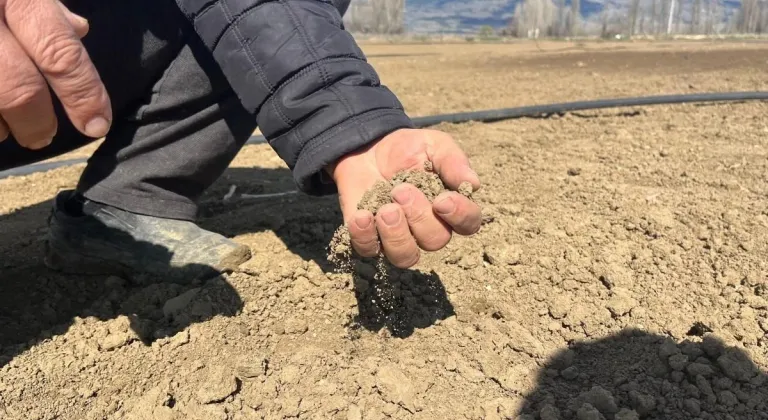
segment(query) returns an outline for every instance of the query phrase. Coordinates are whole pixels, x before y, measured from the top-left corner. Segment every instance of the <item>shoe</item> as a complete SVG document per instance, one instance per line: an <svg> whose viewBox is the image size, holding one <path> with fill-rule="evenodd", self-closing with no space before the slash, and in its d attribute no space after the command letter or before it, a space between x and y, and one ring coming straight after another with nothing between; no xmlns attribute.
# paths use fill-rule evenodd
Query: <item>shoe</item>
<svg viewBox="0 0 768 420"><path fill-rule="evenodd" d="M107 205L91 201L76 192L67 190L60 193L56 196L49 221L49 232L46 244L45 264L51 269L70 274L115 275L130 280L144 279L148 276L171 282L192 283L203 281L234 270L252 257L250 249L223 236L203 229L191 222L136 214Z"/></svg>

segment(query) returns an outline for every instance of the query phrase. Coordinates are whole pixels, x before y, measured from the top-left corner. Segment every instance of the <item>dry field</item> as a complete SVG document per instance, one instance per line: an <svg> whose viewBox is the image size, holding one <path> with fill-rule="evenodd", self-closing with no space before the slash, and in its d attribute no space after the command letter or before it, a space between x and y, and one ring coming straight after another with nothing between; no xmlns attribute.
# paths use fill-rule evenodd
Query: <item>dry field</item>
<svg viewBox="0 0 768 420"><path fill-rule="evenodd" d="M486 211L484 228L475 237L455 239L445 250L425 255L415 269L393 273L394 309L377 307L376 286L368 278L332 273L324 250L341 218L334 197L285 196L267 199L240 198L239 193L285 192L294 188L288 172L266 145L248 146L202 202L202 224L252 246L255 256L240 272L199 285L129 284L121 279L66 276L47 271L40 261L50 200L58 189L74 186L82 165L0 182L0 419L424 419L768 419L768 104L752 103L681 105L583 112L559 117L441 126L465 146L485 187L475 195ZM768 45L700 43L457 45L372 45L364 47L382 76L414 116L561 101L635 95L768 89ZM223 201L232 184L238 186L234 198Z"/></svg>

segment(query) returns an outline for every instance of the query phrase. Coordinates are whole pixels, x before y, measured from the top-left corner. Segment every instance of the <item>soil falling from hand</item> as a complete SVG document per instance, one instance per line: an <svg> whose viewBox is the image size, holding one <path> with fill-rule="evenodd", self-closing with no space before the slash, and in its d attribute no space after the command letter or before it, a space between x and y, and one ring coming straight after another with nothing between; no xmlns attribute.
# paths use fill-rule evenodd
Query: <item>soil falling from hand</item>
<svg viewBox="0 0 768 420"><path fill-rule="evenodd" d="M328 247L327 259L335 266L338 272L352 274L356 282L364 276L359 267L375 266L375 272L371 279L364 279L364 281L371 281L376 301L372 303L379 308L379 316L384 320L389 321L389 315L395 311L397 304L396 294L390 280L391 273L396 270L384 256L379 243L379 253L370 264L355 254L352 247L350 234L347 226L341 225L335 232ZM426 161L423 171L416 170L402 171L398 173L389 181L379 181L364 194L357 207L372 212L375 216L381 207L392 202L391 192L394 187L403 183L408 183L418 188L427 198L431 202L442 193L449 190L437 174L433 172L432 162ZM458 192L470 198L473 190L471 183L464 182L458 187Z"/></svg>

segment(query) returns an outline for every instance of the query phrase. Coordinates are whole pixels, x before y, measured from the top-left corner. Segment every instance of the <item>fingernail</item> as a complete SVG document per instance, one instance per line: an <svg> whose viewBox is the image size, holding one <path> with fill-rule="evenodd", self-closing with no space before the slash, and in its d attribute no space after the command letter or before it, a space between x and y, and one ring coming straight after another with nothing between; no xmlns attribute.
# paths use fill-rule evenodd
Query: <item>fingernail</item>
<svg viewBox="0 0 768 420"><path fill-rule="evenodd" d="M105 118L101 117L96 117L86 124L85 129L87 135L94 138L99 138L105 136L108 132L110 127L108 122Z"/></svg>
<svg viewBox="0 0 768 420"><path fill-rule="evenodd" d="M439 214L446 215L452 213L455 209L455 204L452 198L446 197L434 203L434 207L435 211Z"/></svg>
<svg viewBox="0 0 768 420"><path fill-rule="evenodd" d="M400 220L400 212L396 211L390 211L382 213L382 218L385 224L389 226L394 226L398 224Z"/></svg>
<svg viewBox="0 0 768 420"><path fill-rule="evenodd" d="M355 223L359 229L367 229L371 224L373 219L369 216L363 216L361 217L356 217L355 219Z"/></svg>
<svg viewBox="0 0 768 420"><path fill-rule="evenodd" d="M412 200L412 191L408 188L400 188L393 192L393 198L398 204L403 205L409 205Z"/></svg>
<svg viewBox="0 0 768 420"><path fill-rule="evenodd" d="M41 149L48 146L52 143L53 139L53 137L46 139L36 143L33 146L34 149Z"/></svg>

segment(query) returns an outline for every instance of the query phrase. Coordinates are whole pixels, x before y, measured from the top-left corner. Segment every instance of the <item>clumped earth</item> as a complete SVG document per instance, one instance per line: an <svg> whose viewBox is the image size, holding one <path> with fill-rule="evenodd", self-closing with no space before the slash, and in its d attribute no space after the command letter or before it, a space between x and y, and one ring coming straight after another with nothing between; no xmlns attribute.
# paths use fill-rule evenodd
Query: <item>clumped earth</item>
<svg viewBox="0 0 768 420"><path fill-rule="evenodd" d="M337 199L287 195L258 200L239 194L282 193L295 187L289 172L267 145L248 147L202 200L201 223L252 247L255 256L238 271L195 285L131 283L127 279L62 275L45 270L40 261L50 201L58 189L75 186L82 166L0 181L0 420L201 419L454 419L759 420L768 418L768 182L767 103L750 102L667 106L598 111L487 124L442 125L468 153L484 185L471 196L484 210L483 228L473 237L455 237L445 249L425 255L413 270L387 270L395 308L386 313L377 302L375 261L354 261L354 273L337 271L327 260L327 246L341 222ZM577 99L677 92L768 90L764 67L766 46L717 43L645 45L635 43L579 45L541 42L542 53L534 45L382 46L369 55L414 115Z"/></svg>

